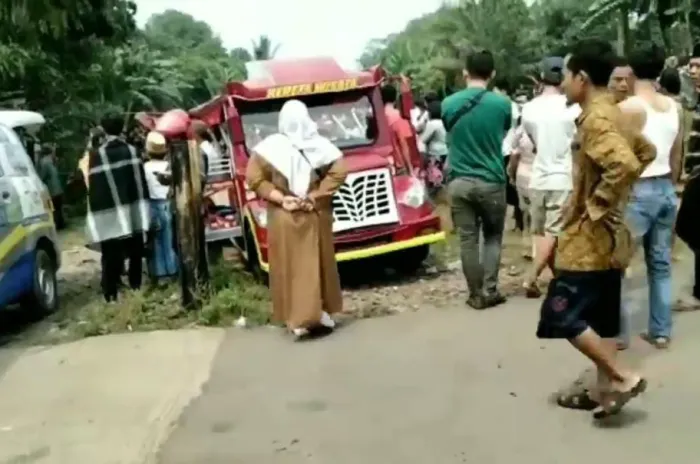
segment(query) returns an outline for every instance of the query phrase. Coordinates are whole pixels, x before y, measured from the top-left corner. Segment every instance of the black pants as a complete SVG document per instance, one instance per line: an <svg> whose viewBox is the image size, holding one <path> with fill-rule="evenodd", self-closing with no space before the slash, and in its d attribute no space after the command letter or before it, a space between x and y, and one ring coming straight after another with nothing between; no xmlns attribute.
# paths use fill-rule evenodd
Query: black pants
<svg viewBox="0 0 700 464"><path fill-rule="evenodd" d="M700 299L700 250L694 250L694 279L693 296L698 299Z"/></svg>
<svg viewBox="0 0 700 464"><path fill-rule="evenodd" d="M519 196L516 187L508 181L506 185L506 198L507 204L513 206L514 222L515 220L516 229L520 231L524 231L524 215L522 210L519 204ZM510 155L505 157L504 158L504 162L506 170L510 159Z"/></svg>
<svg viewBox="0 0 700 464"><path fill-rule="evenodd" d="M63 195L58 195L53 197L52 196L52 201L54 209L53 214L54 223L57 230L61 230L65 228L66 224L65 225L65 220L63 212Z"/></svg>
<svg viewBox="0 0 700 464"><path fill-rule="evenodd" d="M118 290L121 284L121 276L123 271L125 258L129 258L129 265L128 274L129 286L133 289L140 289L142 279L144 246L142 234L139 232L128 238L109 240L101 243L101 262L102 266L101 287L106 301L116 301Z"/></svg>

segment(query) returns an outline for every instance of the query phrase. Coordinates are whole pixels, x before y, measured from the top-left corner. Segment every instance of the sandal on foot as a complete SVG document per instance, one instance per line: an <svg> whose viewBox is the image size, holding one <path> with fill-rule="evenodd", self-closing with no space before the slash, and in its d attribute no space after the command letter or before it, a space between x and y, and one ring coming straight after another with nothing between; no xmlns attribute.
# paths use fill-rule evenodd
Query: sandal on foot
<svg viewBox="0 0 700 464"><path fill-rule="evenodd" d="M588 390L584 390L584 391L576 393L560 395L557 399L557 404L561 407L568 409L578 410L591 411L598 407L600 404L591 398Z"/></svg>
<svg viewBox="0 0 700 464"><path fill-rule="evenodd" d="M526 298L535 299L542 297L542 293L535 282L524 282L523 287L525 291Z"/></svg>
<svg viewBox="0 0 700 464"><path fill-rule="evenodd" d="M668 349L670 344L670 338L664 336L654 337L648 334L644 333L645 334L641 334L641 338L645 341L653 346L658 349Z"/></svg>
<svg viewBox="0 0 700 464"><path fill-rule="evenodd" d="M691 299L686 300L682 300L678 299L671 309L675 312L687 312L696 311L700 310L700 302L698 299L690 300Z"/></svg>
<svg viewBox="0 0 700 464"><path fill-rule="evenodd" d="M647 387L647 382L644 378L640 378L636 385L628 391L613 391L606 394L607 398L605 402L606 406L601 405L597 407L593 414L594 419L599 420L618 414L629 401L645 391Z"/></svg>

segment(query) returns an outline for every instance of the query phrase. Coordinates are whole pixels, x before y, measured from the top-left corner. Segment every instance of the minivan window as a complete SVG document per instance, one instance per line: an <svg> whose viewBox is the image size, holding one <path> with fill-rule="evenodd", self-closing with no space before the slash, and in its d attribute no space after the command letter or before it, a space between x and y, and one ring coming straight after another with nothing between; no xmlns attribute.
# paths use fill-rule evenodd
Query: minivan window
<svg viewBox="0 0 700 464"><path fill-rule="evenodd" d="M31 175L33 165L22 144L20 139L12 129L5 127L0 127L0 144L3 149L4 164L12 172L16 175L23 176Z"/></svg>
<svg viewBox="0 0 700 464"><path fill-rule="evenodd" d="M3 177L5 174L4 166L9 165L8 150L9 152L9 140L7 136L4 128L0 126L0 177Z"/></svg>

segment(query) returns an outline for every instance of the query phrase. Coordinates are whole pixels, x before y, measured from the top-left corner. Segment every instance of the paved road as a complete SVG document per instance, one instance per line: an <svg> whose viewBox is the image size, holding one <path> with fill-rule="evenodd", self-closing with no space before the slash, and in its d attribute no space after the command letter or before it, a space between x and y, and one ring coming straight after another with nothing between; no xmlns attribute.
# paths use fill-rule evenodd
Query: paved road
<svg viewBox="0 0 700 464"><path fill-rule="evenodd" d="M625 414L605 427L595 427L588 413L565 411L548 403L550 392L570 384L588 365L564 343L538 341L534 336L537 313L536 303L515 299L503 307L479 313L462 307L441 311L429 310L393 317L355 322L325 340L294 345L275 329L246 332L230 332L222 344L202 396L188 407L160 454L160 464L302 464L371 464L479 463L588 464L593 457L608 462L697 464L700 373L695 369L700 348L700 312L677 318L676 339L671 350L660 355L638 340L627 355L635 365L641 361L650 380L649 394L631 404Z"/></svg>
<svg viewBox="0 0 700 464"><path fill-rule="evenodd" d="M128 334L93 338L53 347L37 347L24 351L0 349L0 464L141 464L154 461L156 452L185 406L200 393L201 385L208 379L211 365L224 334L222 330L185 330L181 331Z"/></svg>
<svg viewBox="0 0 700 464"><path fill-rule="evenodd" d="M542 343L534 337L538 303L515 298L501 308L483 312L470 311L458 303L448 311L425 308L419 312L351 323L326 340L295 345L277 329L237 330L199 330L129 334L93 338L58 346L20 350L0 349L0 464L237 464L374 464L479 463L588 464L591 457L609 462L697 464L700 375L695 368L700 347L700 312L678 317L673 348L660 354L638 341L628 355L643 366L651 382L650 392L605 429L594 427L588 414L561 410L547 403L551 391L569 385L586 367L586 363L564 343ZM646 319L641 311L636 319L638 327ZM643 287L636 292L636 299L644 300ZM682 280L688 273L676 272Z"/></svg>

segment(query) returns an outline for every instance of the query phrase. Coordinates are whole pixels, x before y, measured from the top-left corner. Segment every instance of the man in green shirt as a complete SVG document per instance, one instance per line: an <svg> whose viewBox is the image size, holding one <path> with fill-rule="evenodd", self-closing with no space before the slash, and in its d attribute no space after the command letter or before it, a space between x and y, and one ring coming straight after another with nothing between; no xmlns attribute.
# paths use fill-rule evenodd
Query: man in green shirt
<svg viewBox="0 0 700 464"><path fill-rule="evenodd" d="M511 125L512 113L511 102L505 97L487 90L488 82L496 75L493 55L488 51L481 51L468 55L465 73L467 88L448 97L442 104L442 118L448 133L448 193L450 197L453 217L460 239L462 266L470 293L467 304L476 309L485 309L505 302L505 298L498 290L498 281L503 233L506 210L506 192L507 178L503 162L502 145L506 133ZM483 236L483 247L478 243Z"/></svg>
<svg viewBox="0 0 700 464"><path fill-rule="evenodd" d="M52 200L54 211L54 224L59 231L65 227L65 222L63 214L63 188L61 184L59 173L56 164L55 147L44 147L38 165L37 171L41 179L46 186L48 190Z"/></svg>

